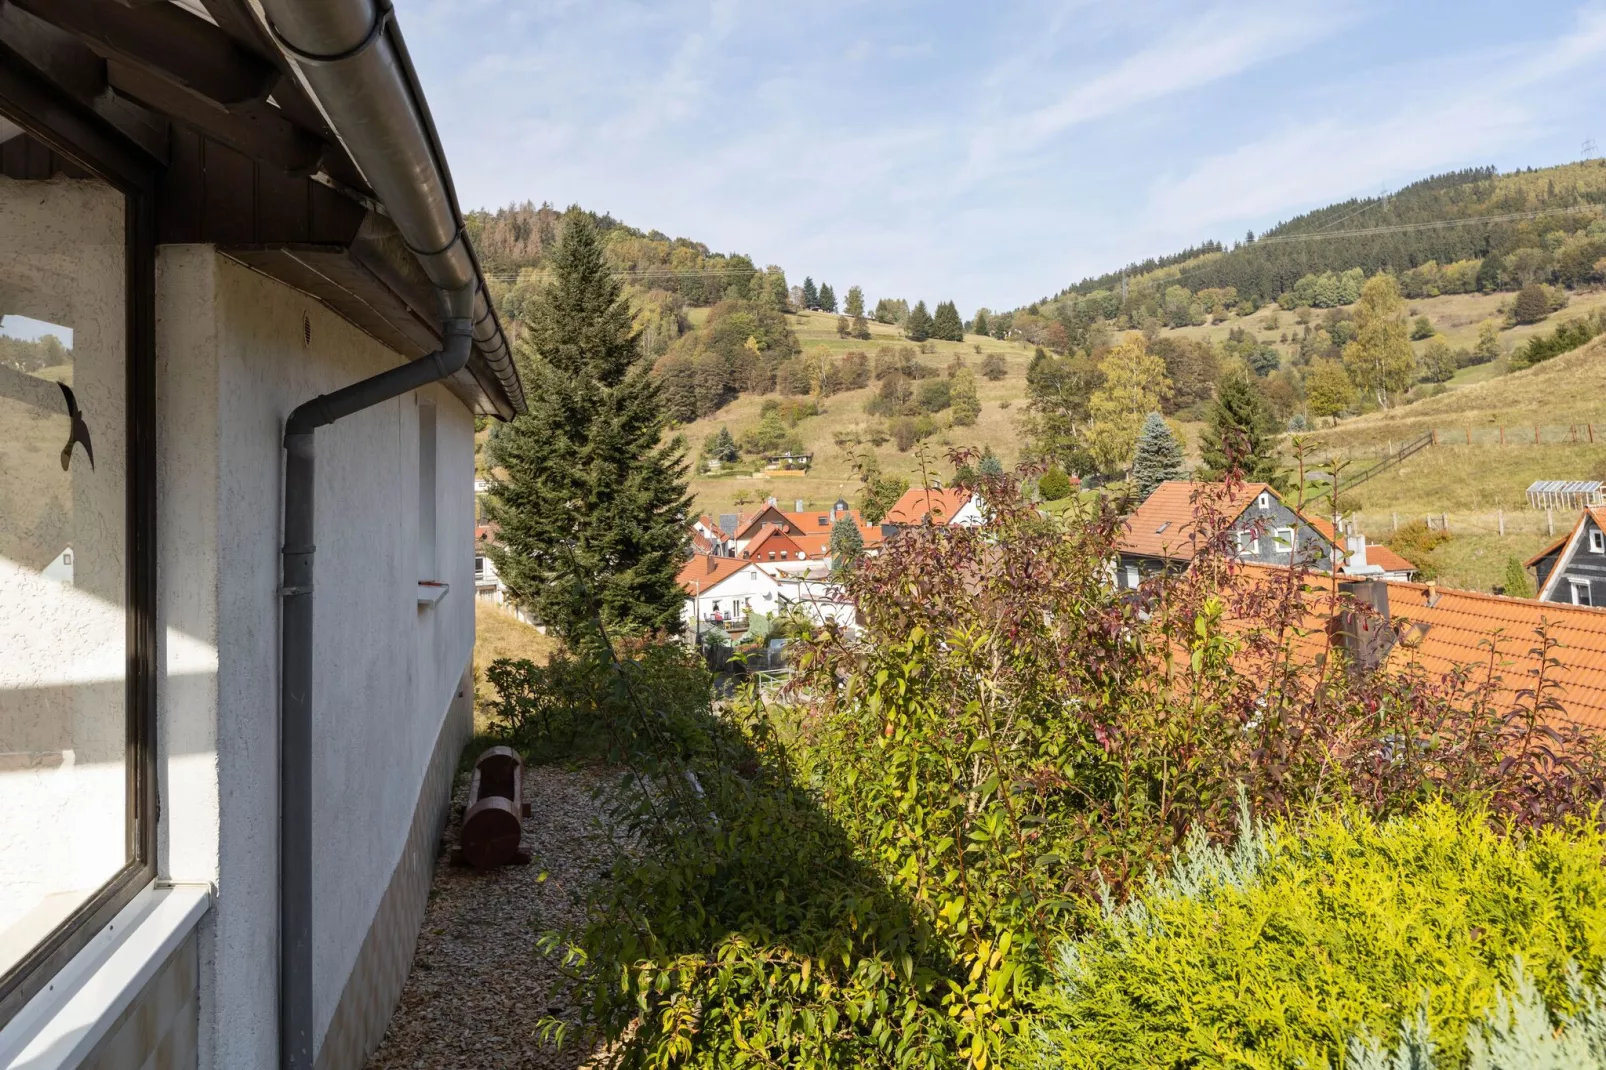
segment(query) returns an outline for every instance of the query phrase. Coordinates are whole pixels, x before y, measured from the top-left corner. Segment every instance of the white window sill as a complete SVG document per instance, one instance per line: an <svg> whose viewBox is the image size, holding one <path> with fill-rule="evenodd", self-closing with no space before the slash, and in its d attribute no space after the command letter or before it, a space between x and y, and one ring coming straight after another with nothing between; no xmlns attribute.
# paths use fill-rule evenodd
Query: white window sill
<svg viewBox="0 0 1606 1070"><path fill-rule="evenodd" d="M432 606L439 602L449 592L449 585L442 582L419 581L417 585L417 605L422 606Z"/></svg>
<svg viewBox="0 0 1606 1070"><path fill-rule="evenodd" d="M58 973L49 985L32 998L0 1032L0 1067L25 1067L29 1070L66 1070L79 1065L94 1049L208 910L212 899L208 885L151 885L142 891Z"/></svg>

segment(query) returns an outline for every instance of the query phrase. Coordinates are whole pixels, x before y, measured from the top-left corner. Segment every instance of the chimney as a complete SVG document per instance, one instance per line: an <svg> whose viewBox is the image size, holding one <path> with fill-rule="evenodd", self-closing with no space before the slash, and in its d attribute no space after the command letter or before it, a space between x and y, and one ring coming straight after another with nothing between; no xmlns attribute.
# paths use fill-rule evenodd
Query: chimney
<svg viewBox="0 0 1606 1070"><path fill-rule="evenodd" d="M1353 599L1355 605L1342 609L1328 624L1330 645L1340 647L1348 653L1357 672L1368 672L1379 668L1386 659L1397 637L1391 625L1388 585L1384 580L1366 579L1344 582L1341 589Z"/></svg>
<svg viewBox="0 0 1606 1070"><path fill-rule="evenodd" d="M803 499L795 499L795 512L800 513L804 512L805 503Z"/></svg>
<svg viewBox="0 0 1606 1070"><path fill-rule="evenodd" d="M715 556L709 555L706 558L706 571L709 573L713 573L716 568Z"/></svg>
<svg viewBox="0 0 1606 1070"><path fill-rule="evenodd" d="M1347 571L1354 572L1363 572L1367 570L1368 564L1366 553L1366 540L1364 535L1352 535L1346 537L1345 542L1348 558L1346 562Z"/></svg>
<svg viewBox="0 0 1606 1070"><path fill-rule="evenodd" d="M776 507L778 503L777 499L774 495L770 495L767 500L767 505L771 507Z"/></svg>

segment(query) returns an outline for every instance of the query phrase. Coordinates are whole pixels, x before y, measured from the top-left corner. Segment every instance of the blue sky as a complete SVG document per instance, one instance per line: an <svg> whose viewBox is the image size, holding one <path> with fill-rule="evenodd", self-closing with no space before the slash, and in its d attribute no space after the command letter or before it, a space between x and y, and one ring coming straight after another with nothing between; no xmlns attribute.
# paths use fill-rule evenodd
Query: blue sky
<svg viewBox="0 0 1606 1070"><path fill-rule="evenodd" d="M467 208L530 200L609 211L625 221L783 265L790 278L863 285L868 295L957 301L961 308L1018 306L1084 277L1210 238L1228 240L1329 201L1379 192L1434 172L1489 163L1507 169L1575 160L1586 137L1606 142L1606 3L1336 0L976 2L664 0L398 0L399 15Z"/></svg>

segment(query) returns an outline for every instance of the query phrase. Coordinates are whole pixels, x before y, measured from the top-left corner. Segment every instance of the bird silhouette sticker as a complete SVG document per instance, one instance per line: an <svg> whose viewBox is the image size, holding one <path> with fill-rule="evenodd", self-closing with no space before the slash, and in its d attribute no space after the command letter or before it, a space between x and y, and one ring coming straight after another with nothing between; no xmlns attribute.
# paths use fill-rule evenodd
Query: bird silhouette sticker
<svg viewBox="0 0 1606 1070"><path fill-rule="evenodd" d="M90 432L83 418L72 390L67 384L57 382L65 398L71 426L68 440L60 454L61 465L64 471L69 470L74 443L81 443L93 471L95 466Z"/></svg>

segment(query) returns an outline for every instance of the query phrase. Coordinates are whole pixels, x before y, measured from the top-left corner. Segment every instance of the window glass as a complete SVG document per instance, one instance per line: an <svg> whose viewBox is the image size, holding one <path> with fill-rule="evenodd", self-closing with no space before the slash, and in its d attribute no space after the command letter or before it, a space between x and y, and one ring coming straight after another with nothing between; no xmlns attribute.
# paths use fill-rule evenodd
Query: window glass
<svg viewBox="0 0 1606 1070"><path fill-rule="evenodd" d="M127 352L124 197L104 182L61 177L24 181L0 177L0 976L4 976L132 859L129 799L127 673L125 442Z"/></svg>

